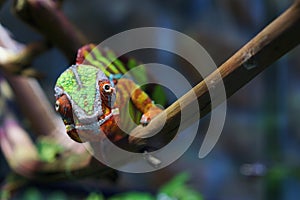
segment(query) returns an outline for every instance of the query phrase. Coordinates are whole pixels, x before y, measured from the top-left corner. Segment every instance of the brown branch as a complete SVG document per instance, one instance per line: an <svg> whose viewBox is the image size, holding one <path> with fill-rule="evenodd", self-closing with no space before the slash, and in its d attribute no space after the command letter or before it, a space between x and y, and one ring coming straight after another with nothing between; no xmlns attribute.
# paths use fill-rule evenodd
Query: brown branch
<svg viewBox="0 0 300 200"><path fill-rule="evenodd" d="M21 108L32 123L35 132L39 135L54 134L54 132L57 132L58 123L58 119L52 110L50 105L47 99L40 86L35 79L20 76L16 76L6 72L2 68L1 72L9 83L13 90L16 98ZM0 66L13 65L18 65L25 62L26 63L30 62L39 52L44 50L45 46L35 45L27 47L13 40L4 28L0 24L0 48L2 51L2 56L0 60Z"/></svg>
<svg viewBox="0 0 300 200"><path fill-rule="evenodd" d="M40 32L41 33L54 44L58 46L63 52L70 61L74 60L77 50L82 46L88 42L82 33L71 24L59 8L61 3L60 1L56 2L51 0L15 0L13 9L17 16Z"/></svg>
<svg viewBox="0 0 300 200"><path fill-rule="evenodd" d="M17 54L13 55L6 60L5 63L0 63L3 65L14 65L27 66L31 64L32 62L36 57L37 56L49 49L49 45L45 42L36 42L28 45Z"/></svg>
<svg viewBox="0 0 300 200"><path fill-rule="evenodd" d="M0 68L4 70L5 72L15 74L20 74L33 77L39 74L32 69L28 68L36 57L44 52L49 49L49 45L45 42L36 42L28 45L18 53L11 53L9 57L8 55L5 60L0 60ZM28 72L32 72L29 75Z"/></svg>
<svg viewBox="0 0 300 200"><path fill-rule="evenodd" d="M138 137L143 136L152 135L163 126L161 133L163 136L164 142L170 141L173 137L180 123L180 110L184 109L188 110L189 116L187 117L189 120L185 122L185 127L199 119L197 114L190 105L193 103L193 95L195 92L200 108L200 118L209 113L212 109L208 89L206 83L213 83L217 84L221 81L218 78L218 73L220 73L225 85L227 97L228 98L282 56L300 43L300 1L296 1L293 5L280 16L270 24L257 35L223 64L214 72L207 77L190 91L183 96L166 109L164 112L152 120L150 124L146 127L139 126L131 132L130 143L146 142ZM148 138L148 144L152 142L155 147L154 141L156 137ZM186 106L181 108L179 102L184 102ZM162 124L164 121L164 116L167 116L166 124Z"/></svg>

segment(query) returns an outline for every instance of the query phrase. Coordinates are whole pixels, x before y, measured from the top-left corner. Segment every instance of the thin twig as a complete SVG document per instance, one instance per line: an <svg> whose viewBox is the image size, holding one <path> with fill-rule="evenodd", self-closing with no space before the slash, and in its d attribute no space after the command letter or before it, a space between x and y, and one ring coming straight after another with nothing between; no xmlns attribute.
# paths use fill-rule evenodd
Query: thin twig
<svg viewBox="0 0 300 200"><path fill-rule="evenodd" d="M185 109L189 111L188 121L182 122L187 125L185 127L199 119L197 113L194 112L190 105L194 102L193 95L196 94L200 110L200 118L211 112L211 102L208 89L206 83L213 83L217 84L220 82L218 73L220 73L225 85L227 97L228 98L282 56L300 43L300 1L296 1L293 5L280 16L270 24L222 65L214 72L207 77L201 82L170 106L162 113L151 121L151 122L147 127L139 126L131 132L130 141L132 143L137 143L142 141L141 136L151 135L162 126L164 127L160 133L166 142L169 142L176 132L179 126L181 109ZM180 102L186 103L184 108L180 108ZM162 124L165 116L167 116L165 124ZM154 137L148 139L148 144L152 141Z"/></svg>
<svg viewBox="0 0 300 200"><path fill-rule="evenodd" d="M61 2L52 1L44 0L15 0L13 9L16 14L24 21L41 33L54 44L58 46L63 52L70 61L74 60L77 50L82 46L88 42L82 33L71 24L59 8L61 7Z"/></svg>

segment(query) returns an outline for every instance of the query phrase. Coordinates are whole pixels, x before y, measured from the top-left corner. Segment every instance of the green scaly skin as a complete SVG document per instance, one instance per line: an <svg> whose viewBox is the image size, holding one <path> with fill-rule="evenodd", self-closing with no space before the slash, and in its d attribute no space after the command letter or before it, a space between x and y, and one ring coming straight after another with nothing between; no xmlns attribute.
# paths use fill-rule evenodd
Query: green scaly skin
<svg viewBox="0 0 300 200"><path fill-rule="evenodd" d="M80 65L77 67L78 71L78 75L81 81L82 86L77 83L76 78L73 72L70 68L61 74L62 75L58 78L56 86L60 87L62 89L71 96L74 102L75 103L86 112L87 116L93 114L94 110L94 104L96 96L96 85L95 85L97 73L100 70L92 66L86 65Z"/></svg>

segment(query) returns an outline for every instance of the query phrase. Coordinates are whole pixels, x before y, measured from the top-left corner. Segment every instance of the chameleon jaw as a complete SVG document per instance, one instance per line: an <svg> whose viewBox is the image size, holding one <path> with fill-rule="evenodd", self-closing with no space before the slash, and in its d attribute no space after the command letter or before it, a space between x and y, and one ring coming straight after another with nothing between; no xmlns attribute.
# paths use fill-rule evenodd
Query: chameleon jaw
<svg viewBox="0 0 300 200"><path fill-rule="evenodd" d="M99 134L101 133L100 128L102 124L103 124L112 117L119 114L119 109L117 108L115 108L111 110L111 112L102 119L101 119L96 122L95 122L88 124L77 125L71 124L66 125L66 128L67 132L70 131L74 130L79 131L91 131L95 134Z"/></svg>

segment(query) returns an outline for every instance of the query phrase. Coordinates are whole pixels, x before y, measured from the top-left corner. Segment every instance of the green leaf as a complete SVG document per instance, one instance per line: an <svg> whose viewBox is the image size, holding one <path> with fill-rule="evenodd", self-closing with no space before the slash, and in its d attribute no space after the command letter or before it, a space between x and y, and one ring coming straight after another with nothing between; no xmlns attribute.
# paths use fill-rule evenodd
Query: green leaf
<svg viewBox="0 0 300 200"><path fill-rule="evenodd" d="M102 194L94 193L95 192L89 194L89 196L85 199L88 200L104 200L104 198Z"/></svg>
<svg viewBox="0 0 300 200"><path fill-rule="evenodd" d="M37 147L39 156L42 161L48 162L52 162L56 159L57 155L64 151L64 148L60 145L58 144L54 141L48 140L50 139L42 138L44 139L39 139L37 142Z"/></svg>
<svg viewBox="0 0 300 200"><path fill-rule="evenodd" d="M162 86L156 85L158 86L155 86L153 91L151 95L152 100L156 103L154 104L160 104L158 105L165 106L167 103L167 98L165 94L165 92Z"/></svg>
<svg viewBox="0 0 300 200"><path fill-rule="evenodd" d="M39 191L35 188L30 188L26 190L24 194L22 199L25 200L42 200L43 198L43 197L40 191Z"/></svg>
<svg viewBox="0 0 300 200"><path fill-rule="evenodd" d="M201 194L189 187L186 183L187 182L189 178L189 174L187 173L181 173L174 178L162 187L158 196L158 200L163 199L167 199L167 198L179 200L203 200L203 198ZM159 198L162 197L164 198Z"/></svg>
<svg viewBox="0 0 300 200"><path fill-rule="evenodd" d="M6 190L2 190L1 192L0 190L0 199L9 199L10 197L10 192Z"/></svg>
<svg viewBox="0 0 300 200"><path fill-rule="evenodd" d="M155 199L151 194L139 192L128 192L130 193L120 194L116 195L108 199L109 200L155 200Z"/></svg>

